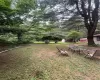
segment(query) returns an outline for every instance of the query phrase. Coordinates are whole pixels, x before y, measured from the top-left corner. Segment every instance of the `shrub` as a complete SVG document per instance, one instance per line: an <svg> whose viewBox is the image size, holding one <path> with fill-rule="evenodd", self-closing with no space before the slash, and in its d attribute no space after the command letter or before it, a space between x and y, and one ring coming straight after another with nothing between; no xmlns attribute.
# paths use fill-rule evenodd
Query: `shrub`
<svg viewBox="0 0 100 80"><path fill-rule="evenodd" d="M73 42L79 41L78 40L82 35L82 33L77 31L70 31L67 36L67 40L71 40Z"/></svg>

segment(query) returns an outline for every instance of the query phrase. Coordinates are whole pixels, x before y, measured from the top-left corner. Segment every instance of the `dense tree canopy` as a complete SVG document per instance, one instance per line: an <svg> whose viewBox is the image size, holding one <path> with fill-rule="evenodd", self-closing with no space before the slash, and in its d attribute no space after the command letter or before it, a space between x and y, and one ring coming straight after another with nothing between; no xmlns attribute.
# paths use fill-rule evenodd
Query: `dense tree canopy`
<svg viewBox="0 0 100 80"><path fill-rule="evenodd" d="M49 36L53 34L53 36L66 37L67 35L68 30L75 30L85 32L83 33L87 32L88 45L94 45L93 36L97 27L97 25L99 18L99 0L26 0L28 1L22 0L0 0L0 33L9 33L16 34L18 37L18 41L20 41L23 34L29 34L31 38L29 39L32 39L32 35L34 35L34 39L36 36L38 39L38 36L42 38L42 37L46 35L46 36L49 35ZM22 28L22 25L27 26L27 27ZM52 27L53 25L53 29Z"/></svg>
<svg viewBox="0 0 100 80"><path fill-rule="evenodd" d="M26 31L27 28L26 27L22 28L21 25L22 24L24 23L26 17L27 20L27 16L29 13L29 11L33 9L33 6L35 8L34 4L35 6L34 0L28 0L25 2L22 0L19 1L15 0L17 1L13 0L0 0L0 31L1 35L3 33L9 33L16 34L18 38L18 41L21 41L21 38L22 34L26 32L27 30ZM25 16L25 18L21 18L24 16Z"/></svg>
<svg viewBox="0 0 100 80"><path fill-rule="evenodd" d="M82 21L84 21L84 25L87 30L87 33L88 45L94 45L93 36L95 32L97 25L99 17L99 0L54 0L50 1L48 0L44 0L40 2L42 7L43 5L44 7L44 3L47 8L47 4L49 6L49 10L54 11L55 11L55 15L56 14L58 14L58 18L57 15L55 16L59 19L63 21L64 20L68 20L68 18L69 18L75 14L80 15L81 15L82 18L83 16Z"/></svg>

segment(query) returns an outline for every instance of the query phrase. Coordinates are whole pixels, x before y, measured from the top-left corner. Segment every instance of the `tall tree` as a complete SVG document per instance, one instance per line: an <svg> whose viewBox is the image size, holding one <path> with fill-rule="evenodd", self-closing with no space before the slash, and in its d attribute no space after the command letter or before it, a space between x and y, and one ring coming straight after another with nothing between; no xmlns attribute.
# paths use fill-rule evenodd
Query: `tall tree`
<svg viewBox="0 0 100 80"><path fill-rule="evenodd" d="M87 32L88 45L94 45L95 44L93 38L93 36L97 27L97 25L99 17L99 10L98 12L99 8L99 0L53 0L51 1L55 4L51 4L51 2L47 0L42 0L46 2L44 3L51 5L52 6L56 5L54 6L62 5L63 3L63 9L62 6L59 8L58 12L62 13L66 13L64 12L67 11L67 13L71 14L73 12L75 13L76 11L83 17L85 28L86 26ZM73 11L72 10L73 8Z"/></svg>
<svg viewBox="0 0 100 80"><path fill-rule="evenodd" d="M2 25L7 24L9 20L8 19L8 13L9 15L12 11L10 7L11 3L11 0L0 0L0 25Z"/></svg>
<svg viewBox="0 0 100 80"><path fill-rule="evenodd" d="M20 43L22 35L25 31L26 32L25 26L23 29L20 25L23 24L24 21L28 19L26 18L29 18L29 12L30 14L31 10L34 10L35 4L35 0L26 0L28 1L20 0L0 0L0 33L8 33L17 34L18 40ZM24 19L22 18L24 15L25 18Z"/></svg>
<svg viewBox="0 0 100 80"><path fill-rule="evenodd" d="M72 5L76 5L77 10L84 19L84 21L85 27L86 27L88 32L87 33L88 45L94 45L95 44L93 38L93 36L95 32L97 26L98 20L99 15L98 17L99 11L98 12L99 7L99 0L69 0L69 4Z"/></svg>

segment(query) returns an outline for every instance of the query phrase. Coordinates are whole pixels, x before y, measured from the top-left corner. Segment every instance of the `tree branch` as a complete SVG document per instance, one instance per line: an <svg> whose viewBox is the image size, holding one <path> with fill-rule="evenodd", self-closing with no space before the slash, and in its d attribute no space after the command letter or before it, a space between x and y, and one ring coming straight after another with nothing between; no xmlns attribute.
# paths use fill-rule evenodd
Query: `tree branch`
<svg viewBox="0 0 100 80"><path fill-rule="evenodd" d="M81 0L81 8L83 13L83 17L88 19L87 10L85 7L85 3L84 0Z"/></svg>
<svg viewBox="0 0 100 80"><path fill-rule="evenodd" d="M90 23L92 23L91 16L90 17L91 11L90 13L91 9L91 0L88 0L88 16Z"/></svg>
<svg viewBox="0 0 100 80"><path fill-rule="evenodd" d="M76 5L76 7L81 16L83 17L83 15L79 8L78 3L78 1L75 1Z"/></svg>
<svg viewBox="0 0 100 80"><path fill-rule="evenodd" d="M89 25L88 18L89 20L88 13L88 12L86 8L85 7L85 1L83 0L81 0L81 7L83 14L85 26L89 31L90 26Z"/></svg>
<svg viewBox="0 0 100 80"><path fill-rule="evenodd" d="M94 23L93 26L91 33L94 32L97 26L98 20L98 12L99 4L99 0L94 0L95 8L92 13L92 19Z"/></svg>
<svg viewBox="0 0 100 80"><path fill-rule="evenodd" d="M95 0L94 2L95 4L95 8L92 12L92 20L94 21L98 21L98 12L99 4L99 0Z"/></svg>

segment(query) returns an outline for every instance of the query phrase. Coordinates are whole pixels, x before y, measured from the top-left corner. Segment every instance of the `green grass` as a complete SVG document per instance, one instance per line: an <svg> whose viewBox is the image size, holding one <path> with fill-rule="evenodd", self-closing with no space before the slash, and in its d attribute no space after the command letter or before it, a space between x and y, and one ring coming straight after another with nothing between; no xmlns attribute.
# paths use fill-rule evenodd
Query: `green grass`
<svg viewBox="0 0 100 80"><path fill-rule="evenodd" d="M70 57L59 56L59 55L55 53L57 53L56 46L62 47L66 47L68 45L66 44L35 44L27 46L21 48L10 51L6 53L0 54L0 80L100 80L100 62L96 60L93 60L87 59L82 56L75 54L70 54Z"/></svg>
<svg viewBox="0 0 100 80"><path fill-rule="evenodd" d="M43 41L34 41L34 43L41 44L45 44L45 42ZM50 41L49 45L50 44L56 44L54 41ZM57 44L66 44L66 43L61 42L60 40ZM67 43L68 43L68 42L67 41Z"/></svg>

